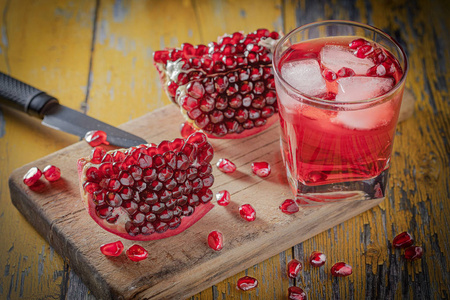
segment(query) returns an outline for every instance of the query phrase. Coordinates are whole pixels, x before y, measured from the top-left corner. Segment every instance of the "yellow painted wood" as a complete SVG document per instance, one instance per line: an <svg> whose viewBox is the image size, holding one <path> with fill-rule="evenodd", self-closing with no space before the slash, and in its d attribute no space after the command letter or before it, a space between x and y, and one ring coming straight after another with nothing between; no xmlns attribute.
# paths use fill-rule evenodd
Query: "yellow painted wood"
<svg viewBox="0 0 450 300"><path fill-rule="evenodd" d="M0 24L1 28L0 57L0 71L9 74L48 92L67 106L78 109L84 100L90 55L90 37L92 33L92 13L95 3L91 1L49 1L45 3L37 1L0 1ZM1 107L0 114L1 125L0 150L0 226L1 230L0 263L2 274L0 281L0 298L24 298L31 299L58 298L66 283L67 266L61 258L22 216L11 203L8 185L8 176L16 168L78 141L78 138L41 126L39 121L18 112Z"/></svg>
<svg viewBox="0 0 450 300"><path fill-rule="evenodd" d="M449 151L448 139L450 114L448 89L450 68L448 30L450 23L448 1L379 1L373 0L340 1L336 0L238 1L233 0L195 1L182 0L117 1L107 0L93 1L59 1L0 0L0 70L47 91L72 108L80 109L87 97L88 114L117 125L170 103L161 88L151 57L153 51L169 46L177 46L184 42L207 43L222 34L240 30L247 32L262 27L288 32L299 25L323 19L351 19L371 24L397 34L408 49L410 71L406 85L417 99L413 117L399 125L394 148L389 197L382 205L312 238L280 255L267 260L196 295L192 299L275 298L285 298L287 286L294 284L304 287L311 299L338 296L343 299L352 297L356 299L376 294L377 286L384 292L378 298L412 298L419 288L436 298L449 296L448 226L450 210L448 201ZM62 298L68 289L70 269L24 219L11 204L7 181L12 170L73 143L78 138L41 127L38 121L2 107L0 116L0 231L2 238L0 249L0 269L4 271L0 281L0 298ZM326 252L329 260L325 268L313 269L306 265L297 281L289 281L277 273L291 257L306 259L310 252L317 249ZM423 261L408 263L401 259L402 251L391 249L390 242L395 235L404 230L410 231L424 248L425 254ZM260 278L260 289L247 294L234 290L236 280L245 273ZM331 263L344 259L354 266L354 275L347 278L330 278L328 271ZM392 285L391 294L385 291L387 283L400 282ZM89 95L85 94L91 77ZM89 64L92 57L92 66L89 78Z"/></svg>

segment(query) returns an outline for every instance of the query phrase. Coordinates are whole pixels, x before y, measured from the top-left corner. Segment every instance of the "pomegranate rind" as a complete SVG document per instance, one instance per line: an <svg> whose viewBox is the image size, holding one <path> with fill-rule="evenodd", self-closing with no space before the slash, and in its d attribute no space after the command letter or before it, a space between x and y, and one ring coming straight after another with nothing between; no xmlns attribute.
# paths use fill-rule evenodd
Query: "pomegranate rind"
<svg viewBox="0 0 450 300"><path fill-rule="evenodd" d="M114 212L118 214L118 220L113 224L108 222L104 219L98 217L96 211L96 205L89 202L89 194L83 187L83 183L87 182L86 170L92 166L98 166L98 164L94 164L90 162L90 158L80 158L77 162L77 168L79 180L80 193L83 204L85 208L91 217L99 226L108 231L125 239L137 241L146 241L157 240L177 235L189 228L206 215L215 205L210 201L206 203L196 206L193 214L189 216L183 216L179 226L173 229L168 229L162 233L155 233L147 235L140 234L132 237L125 229L125 223L130 220L129 216L123 207L118 207L117 211ZM124 151L127 149L119 149L107 152L106 154L119 151Z"/></svg>

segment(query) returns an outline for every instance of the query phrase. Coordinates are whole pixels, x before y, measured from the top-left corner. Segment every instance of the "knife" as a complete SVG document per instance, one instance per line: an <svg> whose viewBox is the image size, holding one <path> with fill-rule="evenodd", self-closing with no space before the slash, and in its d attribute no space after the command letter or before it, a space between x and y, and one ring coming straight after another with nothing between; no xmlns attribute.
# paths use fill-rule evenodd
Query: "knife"
<svg viewBox="0 0 450 300"><path fill-rule="evenodd" d="M36 88L0 72L0 103L15 109L21 110L30 115L42 119L42 124L52 128L66 132L84 138L87 132L94 130L99 130L104 131L107 135L107 141L113 145L126 148L148 143L144 139L95 119L77 111L60 104L56 98Z"/></svg>

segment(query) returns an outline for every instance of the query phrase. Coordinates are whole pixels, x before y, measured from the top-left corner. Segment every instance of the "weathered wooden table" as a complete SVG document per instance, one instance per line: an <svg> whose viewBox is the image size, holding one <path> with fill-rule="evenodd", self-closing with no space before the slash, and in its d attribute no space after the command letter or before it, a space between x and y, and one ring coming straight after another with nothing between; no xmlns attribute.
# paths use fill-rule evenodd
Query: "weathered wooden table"
<svg viewBox="0 0 450 300"><path fill-rule="evenodd" d="M449 18L450 6L448 1L233 1L21 1L1 0L0 5L1 15L0 70L38 87L59 98L63 104L115 125L119 125L170 103L163 91L152 63L152 52L167 46L178 46L183 42L206 43L223 34L241 30L249 32L262 27L287 32L299 25L323 19L349 19L377 26L392 35L406 48L410 65L407 87L417 99L413 116L398 126L392 162L389 195L380 205L217 284L192 297L192 299L286 299L288 287L294 285L304 288L310 299L384 299L448 299L450 295L450 240L449 219L450 209L449 126L450 118L449 95L450 61ZM70 267L29 224L11 203L7 179L14 169L77 142L78 138L40 126L38 121L21 113L0 108L0 237L0 299L94 298ZM286 263L293 258L305 260L313 250L320 250L327 254L329 263L344 260L353 266L354 274L345 278L331 278L328 268L314 269L306 265L296 281L286 277ZM414 262L404 261L401 251L392 249L391 242L394 236L403 231L409 231L424 250L424 258ZM258 278L261 283L256 290L244 293L235 289L236 280L245 274Z"/></svg>

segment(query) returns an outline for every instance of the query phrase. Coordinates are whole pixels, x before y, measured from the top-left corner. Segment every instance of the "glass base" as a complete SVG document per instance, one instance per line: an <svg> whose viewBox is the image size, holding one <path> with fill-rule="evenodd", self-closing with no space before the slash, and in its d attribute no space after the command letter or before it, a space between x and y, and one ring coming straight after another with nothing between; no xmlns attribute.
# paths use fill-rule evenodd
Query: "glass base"
<svg viewBox="0 0 450 300"><path fill-rule="evenodd" d="M300 206L310 206L323 205L329 203L369 200L382 199L385 197L388 183L389 171L388 169L384 171L376 177L364 180L356 181L352 181L313 186L305 185L292 177L288 168L286 168L289 183L294 192L296 201Z"/></svg>

